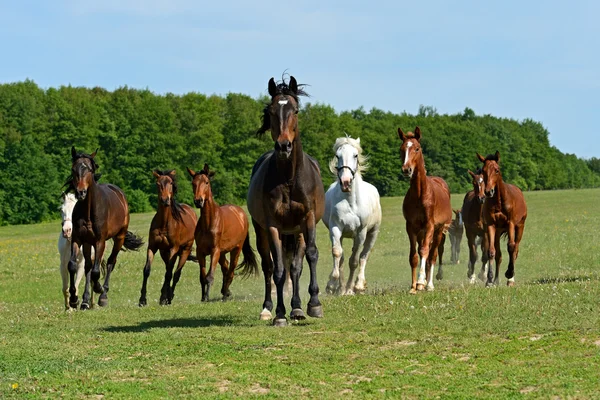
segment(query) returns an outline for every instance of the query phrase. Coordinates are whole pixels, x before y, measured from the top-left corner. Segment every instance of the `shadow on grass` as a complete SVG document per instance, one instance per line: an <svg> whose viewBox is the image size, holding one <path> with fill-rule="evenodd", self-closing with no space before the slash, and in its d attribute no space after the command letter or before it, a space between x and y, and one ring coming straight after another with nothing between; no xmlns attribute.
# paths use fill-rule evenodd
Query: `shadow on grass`
<svg viewBox="0 0 600 400"><path fill-rule="evenodd" d="M156 320L142 322L136 325L124 326L112 326L104 328L102 330L115 333L137 333L156 328L200 328L214 326L230 326L240 322L230 317L216 317L214 318L180 318Z"/></svg>
<svg viewBox="0 0 600 400"><path fill-rule="evenodd" d="M595 281L599 280L599 277L595 275L580 275L576 276L552 277L546 277L535 280L528 282L531 284L548 284L565 283L576 282L591 281Z"/></svg>

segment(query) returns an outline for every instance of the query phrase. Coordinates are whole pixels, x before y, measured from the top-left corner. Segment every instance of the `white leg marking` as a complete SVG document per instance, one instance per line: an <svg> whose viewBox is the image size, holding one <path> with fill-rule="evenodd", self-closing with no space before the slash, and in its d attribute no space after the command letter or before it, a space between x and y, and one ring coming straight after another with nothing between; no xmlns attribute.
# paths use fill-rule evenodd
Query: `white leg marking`
<svg viewBox="0 0 600 400"><path fill-rule="evenodd" d="M425 269L426 265L426 258L421 258L421 263L418 277L417 284L420 284L425 285L426 283L426 273Z"/></svg>
<svg viewBox="0 0 600 400"><path fill-rule="evenodd" d="M432 263L430 267L430 275L429 280L426 287L426 290L430 291L434 290L433 277L435 269L435 263Z"/></svg>

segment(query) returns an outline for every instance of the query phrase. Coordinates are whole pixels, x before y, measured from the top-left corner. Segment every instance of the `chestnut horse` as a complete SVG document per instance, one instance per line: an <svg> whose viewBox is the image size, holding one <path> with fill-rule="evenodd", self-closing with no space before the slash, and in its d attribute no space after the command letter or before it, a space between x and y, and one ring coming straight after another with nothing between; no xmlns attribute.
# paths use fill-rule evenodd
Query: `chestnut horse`
<svg viewBox="0 0 600 400"><path fill-rule="evenodd" d="M514 286L514 270L515 262L518 256L519 246L522 237L527 216L527 208L522 191L517 186L503 182L499 165L500 155L497 150L494 155L489 155L485 158L477 153L478 159L484 164L482 169L485 188L486 201L483 206L483 217L487 230L489 251L488 252L489 260L495 260L496 267L495 280L490 266L488 273L487 287L498 283L498 277L501 260L500 239L502 235L508 235L508 242L507 247L510 259L505 275L508 286Z"/></svg>
<svg viewBox="0 0 600 400"><path fill-rule="evenodd" d="M263 110L263 124L257 133L261 134L270 129L275 149L262 155L254 166L247 197L247 203L257 237L257 247L262 259L262 266L265 282L265 297L260 320L270 320L273 306L271 298L271 278L274 272L274 281L277 288L277 298L276 315L273 321L274 326L287 326L286 311L283 299L283 290L286 276L285 265L291 265L290 270L293 291L290 317L295 320L305 319L299 294L299 280L302 270L302 261L305 254L310 268L309 299L307 310L309 316L319 318L323 316L322 307L318 297L319 291L316 273L318 254L316 243L316 225L323 216L325 205L325 195L318 162L303 152L298 126L299 95L307 95L292 75L288 83L282 82L277 85L273 78L269 79L268 90L271 100Z"/></svg>
<svg viewBox="0 0 600 400"><path fill-rule="evenodd" d="M209 170L209 166L205 164L203 169L197 172L187 167L187 171L192 177L195 206L201 209L201 214L195 229L196 253L200 267L200 281L202 289L202 301L209 301L209 292L213 282L217 261L221 266L223 281L221 293L223 302L232 295L229 288L233 280L240 254L243 253L244 260L239 266L241 274L246 276L258 274L258 265L253 251L250 245L248 220L244 211L240 206L228 205L219 206L214 200L210 182L215 173ZM206 256L210 256L210 272L206 273ZM226 253L230 253L230 262L226 258Z"/></svg>
<svg viewBox="0 0 600 400"><path fill-rule="evenodd" d="M77 255L82 244L84 254L86 283L81 305L81 309L88 309L92 304L90 297L90 279L93 283L93 291L100 294L98 301L98 306L106 306L108 302L107 294L109 290L110 277L116 263L117 256L122 247L129 250L138 250L143 244L141 238L128 231L129 219L129 210L126 198L122 190L113 184L97 184L95 177L98 166L94 159L96 151L90 155L78 151L72 146L72 174L69 180L70 189L74 190L78 201L74 207L72 216L73 228L71 246L71 257L68 268L70 275L70 307L76 308L78 301L75 283L75 277L77 270ZM107 261L106 275L103 286L99 283L101 263L105 249L106 241L113 238L113 249ZM92 247L96 253L92 264Z"/></svg>
<svg viewBox="0 0 600 400"><path fill-rule="evenodd" d="M484 180L480 169L475 173L469 170L467 170L472 179L473 189L466 194L463 201L462 212L469 251L469 258L467 276L472 284L476 282L476 278L474 272L474 268L478 258L477 249L477 241L479 241L482 249L482 266L479 276L483 281L488 267L488 246L486 232L484 224L482 212L485 199L484 188Z"/></svg>
<svg viewBox="0 0 600 400"><path fill-rule="evenodd" d="M409 293L414 294L423 289L434 290L433 274L439 246L452 220L452 210L450 200L450 192L447 184L441 177L427 177L425 168L421 145L421 131L417 125L414 132L404 133L399 127L398 134L402 142L400 149L400 154L403 161L402 171L405 176L410 178L410 186L404 199L403 206L403 213L406 220L406 229L410 243L409 261L412 269L412 283ZM417 266L419 255L421 259L420 270L417 280ZM436 279L442 279L441 264ZM419 249L419 254L417 254L417 242Z"/></svg>
<svg viewBox="0 0 600 400"><path fill-rule="evenodd" d="M158 209L151 223L149 233L146 263L143 270L143 281L139 303L140 307L147 305L146 295L147 291L147 281L150 275L152 262L156 252L160 251L161 257L165 263L166 270L160 298L160 305L171 304L176 286L180 278L182 268L189 258L193 244L197 218L193 209L186 204L181 204L176 201L177 187L176 170L162 171L158 170L153 170L158 192ZM173 270L177 261L177 267L173 276ZM173 282L171 287L171 278Z"/></svg>

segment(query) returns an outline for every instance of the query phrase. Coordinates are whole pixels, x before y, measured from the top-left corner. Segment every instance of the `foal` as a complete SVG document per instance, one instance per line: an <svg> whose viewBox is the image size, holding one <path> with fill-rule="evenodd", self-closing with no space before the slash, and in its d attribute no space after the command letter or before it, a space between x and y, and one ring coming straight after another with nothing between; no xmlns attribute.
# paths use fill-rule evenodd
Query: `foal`
<svg viewBox="0 0 600 400"><path fill-rule="evenodd" d="M62 279L62 288L66 310L70 310L69 301L69 277L68 264L71 257L71 238L73 225L72 222L72 212L77 200L74 194L70 193L63 193L61 198L63 202L60 208L62 216L62 230L58 240L58 248L60 256L60 271ZM85 263L83 253L79 247L77 258L77 269L75 283L76 295L78 295L78 288L81 280L84 274ZM92 258L95 256L92 250Z"/></svg>
<svg viewBox="0 0 600 400"><path fill-rule="evenodd" d="M452 210L450 202L450 194L448 186L441 177L427 177L421 147L421 133L420 128L416 127L414 133L410 132L406 134L399 128L397 133L402 141L400 152L403 162L402 170L404 175L410 178L410 186L403 202L403 213L406 220L406 229L410 243L409 261L412 269L412 283L409 293L413 294L422 289L433 290L433 272L440 243L452 220ZM419 254L421 259L420 271L417 280L417 267ZM441 269L438 273L438 280L442 276ZM419 253L417 256L417 242L419 247Z"/></svg>
<svg viewBox="0 0 600 400"><path fill-rule="evenodd" d="M240 254L243 253L244 260L239 266L242 275L258 275L258 266L254 252L250 245L248 229L249 223L246 214L240 206L228 205L219 206L214 200L211 187L211 179L216 172L209 170L209 165L205 164L203 169L196 172L188 167L188 171L192 178L195 206L201 209L201 214L195 230L196 249L198 261L200 265L200 281L202 288L202 301L208 301L210 289L214 280L214 275L217 263L221 265L223 276L223 283L221 292L223 302L232 295L229 288L233 280ZM205 258L210 255L210 269L207 275ZM230 253L230 262L226 258L226 253Z"/></svg>
<svg viewBox="0 0 600 400"><path fill-rule="evenodd" d="M197 218L193 209L186 204L181 204L176 201L177 185L175 178L176 170L166 171L154 170L153 174L155 178L158 191L158 210L151 223L148 242L147 258L143 273L143 282L139 303L139 307L147 305L146 293L147 289L147 281L151 271L151 266L155 253L159 250L166 267L165 276L160 298L160 305L171 304L174 295L174 291L180 277L182 269L190 254L194 240L194 234ZM174 276L173 271L178 256L179 258ZM172 288L170 284L173 275L173 281Z"/></svg>
<svg viewBox="0 0 600 400"><path fill-rule="evenodd" d="M508 267L505 273L508 286L514 286L514 265L518 256L519 246L522 237L527 216L527 208L522 191L514 185L503 182L502 176L499 165L500 155L497 150L494 155L489 155L485 158L477 153L478 159L484 164L482 169L485 186L485 192L486 200L483 207L483 217L487 230L489 249L489 260L495 259L496 269L495 280L490 266L488 273L488 279L486 285L490 286L498 283L499 268L501 262L500 239L501 235L508 234L508 250L510 258Z"/></svg>
<svg viewBox="0 0 600 400"><path fill-rule="evenodd" d="M448 231L450 237L451 247L451 262L455 264L459 264L460 246L461 242L464 231L464 224L461 209L453 210L455 217L452 221ZM441 263L441 256L440 258L440 265Z"/></svg>
<svg viewBox="0 0 600 400"><path fill-rule="evenodd" d="M480 170L474 173L468 169L468 172L472 179L473 189L466 194L463 201L462 210L463 218L466 234L469 251L469 259L467 276L472 284L476 282L476 277L474 273L474 267L478 257L477 250L477 242L479 239L482 250L482 267L479 276L483 281L488 267L488 246L486 232L484 224L482 212L485 199L484 188L484 180Z"/></svg>

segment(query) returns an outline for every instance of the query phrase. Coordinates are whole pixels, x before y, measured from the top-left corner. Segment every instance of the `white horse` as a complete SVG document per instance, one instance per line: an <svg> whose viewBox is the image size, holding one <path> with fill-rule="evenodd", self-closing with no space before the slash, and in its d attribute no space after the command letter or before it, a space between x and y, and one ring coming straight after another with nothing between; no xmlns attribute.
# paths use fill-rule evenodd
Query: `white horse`
<svg viewBox="0 0 600 400"><path fill-rule="evenodd" d="M73 193L62 193L62 199L63 203L60 208L62 216L62 232L59 236L58 243L58 248L60 255L60 271L63 285L62 287L65 303L65 309L69 310L69 277L68 265L71 255L71 238L73 226L71 220L73 209L77 201ZM75 284L76 291L78 291L78 287L81 280L84 275L84 270L85 262L83 254L80 248L77 258L77 270ZM92 247L92 257L94 257L94 251Z"/></svg>
<svg viewBox="0 0 600 400"><path fill-rule="evenodd" d="M337 139L333 147L335 155L329 165L331 172L337 176L337 180L330 186L326 194L326 203L323 221L329 230L332 244L333 266L326 289L328 293L352 295L351 294L364 292L366 284L365 277L365 268L368 257L378 235L382 217L379 193L373 185L362 180L361 174L367 169L366 158L362 153L359 138L342 137ZM343 276L343 253L342 242L343 238L353 238L353 245L349 265L350 274L345 289L342 288ZM356 282L354 282L354 272L360 266ZM359 249L364 246L359 259Z"/></svg>

